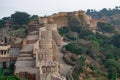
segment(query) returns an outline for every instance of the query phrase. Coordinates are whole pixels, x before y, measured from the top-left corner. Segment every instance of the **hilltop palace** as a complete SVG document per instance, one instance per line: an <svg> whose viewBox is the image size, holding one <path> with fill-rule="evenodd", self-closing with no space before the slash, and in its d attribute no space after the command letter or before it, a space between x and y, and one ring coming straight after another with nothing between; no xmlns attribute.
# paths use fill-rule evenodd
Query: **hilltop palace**
<svg viewBox="0 0 120 80"><path fill-rule="evenodd" d="M44 21L40 20L34 20L29 23L29 33L28 35L23 42L23 46L21 50L20 50L18 55L17 58L15 65L15 73L13 73L21 79L19 80L66 80L66 78L60 74L60 63L58 61L58 46L62 44L61 43L62 38L57 31L57 24L48 24Z"/></svg>

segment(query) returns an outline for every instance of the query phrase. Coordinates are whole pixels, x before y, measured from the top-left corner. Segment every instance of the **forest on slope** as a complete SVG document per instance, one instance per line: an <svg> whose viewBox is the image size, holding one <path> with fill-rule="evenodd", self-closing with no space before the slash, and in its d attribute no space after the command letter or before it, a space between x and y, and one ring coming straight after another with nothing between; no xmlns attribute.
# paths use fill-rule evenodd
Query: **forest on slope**
<svg viewBox="0 0 120 80"><path fill-rule="evenodd" d="M120 6L116 6L116 7L112 9L110 7L109 9L105 8L101 9L103 10L97 11L93 9L88 9L86 13L91 16L92 16L92 18L98 19L102 21L102 20L111 24L116 28L116 30L120 31Z"/></svg>
<svg viewBox="0 0 120 80"><path fill-rule="evenodd" d="M88 10L87 13L87 14L92 16L92 18L94 18L98 19L97 25L95 31L94 31L85 23L81 22L80 17L80 16L78 17L68 16L68 25L60 28L58 29L60 34L63 36L64 41L66 41L70 43L64 46L64 47L66 51L68 51L64 56L65 59L68 64L74 66L72 73L72 76L74 80L119 80L120 78L120 34L119 30L116 30L116 26L119 27L120 27L120 16L119 18L120 12L120 7L116 7L115 9L109 9L111 10L103 9L101 10L97 12L98 11L92 11L92 12ZM68 55L70 60L68 60L66 59L66 55ZM102 20L104 17L105 21Z"/></svg>

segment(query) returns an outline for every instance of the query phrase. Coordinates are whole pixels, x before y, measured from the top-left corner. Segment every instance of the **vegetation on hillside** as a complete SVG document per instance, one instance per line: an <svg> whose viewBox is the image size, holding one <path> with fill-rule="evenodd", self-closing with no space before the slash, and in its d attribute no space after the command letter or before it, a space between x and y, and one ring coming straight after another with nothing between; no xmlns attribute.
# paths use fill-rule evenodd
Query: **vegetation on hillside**
<svg viewBox="0 0 120 80"><path fill-rule="evenodd" d="M112 9L110 7L109 9L105 8L101 10L97 11L92 9L88 9L87 12L88 15L92 16L92 18L94 18L103 22L104 22L104 21L108 23L112 26L118 31L120 31L120 26L119 28L120 22L120 6L116 6L116 7ZM106 24L106 26L107 26L107 25Z"/></svg>
<svg viewBox="0 0 120 80"><path fill-rule="evenodd" d="M22 12L15 12L15 13L11 15L11 19L13 24L18 25L23 25L28 23L30 15L28 13Z"/></svg>
<svg viewBox="0 0 120 80"><path fill-rule="evenodd" d="M103 16L109 17L113 15L119 14L120 12L120 6L116 6L116 7L112 9L110 7L109 9L105 8L101 9L103 10L97 11L94 9L89 9L87 10L87 14L92 16L94 18L98 18L105 17Z"/></svg>
<svg viewBox="0 0 120 80"><path fill-rule="evenodd" d="M0 80L21 80L15 76L0 76Z"/></svg>
<svg viewBox="0 0 120 80"><path fill-rule="evenodd" d="M22 42L20 41L24 39L22 38L25 38L28 33L28 25L29 21L38 19L38 15L31 15L31 17L28 13L24 12L21 12L17 11L14 13L10 15L12 16L6 17L2 17L4 18L0 19L0 35L3 36L3 33L7 35L6 36L9 40L10 43L13 43L17 41L18 42Z"/></svg>
<svg viewBox="0 0 120 80"><path fill-rule="evenodd" d="M86 53L86 48L78 44L74 43L69 43L69 44L65 46L65 48L66 50L71 52L74 53L78 54L82 54Z"/></svg>
<svg viewBox="0 0 120 80"><path fill-rule="evenodd" d="M12 16L6 17L2 17L4 18L0 19L0 28L2 28L6 26L6 24L12 27L18 27L18 29L23 26L27 25L30 19L31 20L38 19L38 15L34 15L30 16L28 13L24 12L15 11L17 12L14 13L10 15Z"/></svg>
<svg viewBox="0 0 120 80"><path fill-rule="evenodd" d="M70 43L65 46L65 49L70 52L78 56L78 60L74 61L76 62L75 68L73 70L73 76L74 80L79 80L81 77L86 80L91 80L89 79L94 78L94 80L115 80L119 78L120 74L120 52L120 35L118 32L114 31L114 28L111 23L108 23L98 22L97 27L98 28L96 32L97 33L93 33L91 29L89 29L89 25L88 25L81 23L79 19L72 17L70 17L68 16L69 19L68 26L58 29L60 34L65 38L63 39L70 41ZM103 32L107 33L112 34L114 35L109 36L102 34L99 32ZM82 39L85 43L82 43L81 39ZM89 69L90 71L87 70ZM90 62L87 62L88 61Z"/></svg>
<svg viewBox="0 0 120 80"><path fill-rule="evenodd" d="M114 30L114 28L111 24L107 23L98 22L97 25L98 28L102 31L112 33Z"/></svg>

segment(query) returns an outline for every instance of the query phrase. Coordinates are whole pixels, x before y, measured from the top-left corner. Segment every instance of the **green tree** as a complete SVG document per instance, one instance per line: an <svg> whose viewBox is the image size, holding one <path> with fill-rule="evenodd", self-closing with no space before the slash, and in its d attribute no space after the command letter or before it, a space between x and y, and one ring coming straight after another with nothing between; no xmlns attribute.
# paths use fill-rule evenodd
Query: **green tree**
<svg viewBox="0 0 120 80"><path fill-rule="evenodd" d="M32 20L40 18L37 16L39 15L32 15L30 18Z"/></svg>
<svg viewBox="0 0 120 80"><path fill-rule="evenodd" d="M21 80L15 76L0 76L0 80Z"/></svg>
<svg viewBox="0 0 120 80"><path fill-rule="evenodd" d="M4 26L10 19L10 17L2 17L4 18L0 19L0 28L4 27Z"/></svg>
<svg viewBox="0 0 120 80"><path fill-rule="evenodd" d="M97 24L98 28L99 28L103 31L108 32L113 32L114 30L114 28L111 24L107 23L98 22Z"/></svg>
<svg viewBox="0 0 120 80"><path fill-rule="evenodd" d="M62 36L69 32L67 25L66 27L59 28L58 30L61 36L62 34Z"/></svg>
<svg viewBox="0 0 120 80"><path fill-rule="evenodd" d="M117 73L115 69L113 68L115 67L110 66L109 68L108 75L108 79L111 80L117 80Z"/></svg>
<svg viewBox="0 0 120 80"><path fill-rule="evenodd" d="M8 17L3 17L2 20L3 25L4 25L12 18Z"/></svg>
<svg viewBox="0 0 120 80"><path fill-rule="evenodd" d="M2 67L1 69L0 67L0 75L2 75L3 71Z"/></svg>
<svg viewBox="0 0 120 80"><path fill-rule="evenodd" d="M3 62L3 69L7 68L6 67L6 62Z"/></svg>
<svg viewBox="0 0 120 80"><path fill-rule="evenodd" d="M94 35L92 31L88 29L81 29L81 31L79 33L79 37L81 38L88 39L92 37Z"/></svg>
<svg viewBox="0 0 120 80"><path fill-rule="evenodd" d="M85 69L85 63L86 59L84 55L80 55L82 56L78 59L77 66L76 68L78 69L77 72L78 70L78 74L83 73Z"/></svg>
<svg viewBox="0 0 120 80"><path fill-rule="evenodd" d="M4 24L2 20L0 20L0 28L4 27Z"/></svg>
<svg viewBox="0 0 120 80"><path fill-rule="evenodd" d="M91 10L89 9L87 9L87 14L91 14Z"/></svg>
<svg viewBox="0 0 120 80"><path fill-rule="evenodd" d="M66 50L76 54L81 54L86 53L87 49L84 47L78 44L74 43L69 43L69 44L65 46L65 48Z"/></svg>
<svg viewBox="0 0 120 80"><path fill-rule="evenodd" d="M11 15L11 18L13 22L13 24L18 25L23 25L28 23L30 16L28 13L24 12L15 12L15 13Z"/></svg>
<svg viewBox="0 0 120 80"><path fill-rule="evenodd" d="M116 80L117 76L117 73L120 73L119 66L120 68L120 62L119 64L116 60L112 59L107 59L105 63L105 66L108 70L108 76L109 80Z"/></svg>
<svg viewBox="0 0 120 80"><path fill-rule="evenodd" d="M100 45L98 41L94 40L92 40L91 43L91 47L93 51L96 51L100 49Z"/></svg>
<svg viewBox="0 0 120 80"><path fill-rule="evenodd" d="M73 73L72 75L74 79L74 80L78 80L80 78L78 78L80 74L84 72L85 70L85 66L86 62L85 64L86 59L85 56L81 55L81 56L78 60Z"/></svg>
<svg viewBox="0 0 120 80"><path fill-rule="evenodd" d="M79 20L79 19L69 16L68 19L69 20L68 23L69 29L73 32L80 32L80 31L82 27L81 28L81 24Z"/></svg>
<svg viewBox="0 0 120 80"><path fill-rule="evenodd" d="M120 48L120 34L117 34L113 36L112 39L112 44L117 47Z"/></svg>

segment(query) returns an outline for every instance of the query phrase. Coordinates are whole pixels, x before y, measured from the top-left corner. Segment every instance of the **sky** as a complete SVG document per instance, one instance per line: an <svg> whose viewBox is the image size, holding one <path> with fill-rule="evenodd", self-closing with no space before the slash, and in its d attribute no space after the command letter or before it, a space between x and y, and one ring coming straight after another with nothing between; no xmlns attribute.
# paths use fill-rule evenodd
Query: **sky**
<svg viewBox="0 0 120 80"><path fill-rule="evenodd" d="M63 12L67 12L74 11L83 10L92 9L101 10L103 8L114 8L116 6L120 6L120 0L0 0L0 18L5 17L7 17L14 13L15 13L15 11L27 12L28 13L31 15L35 14L36 15L42 16L46 15L50 15L54 13Z"/></svg>

